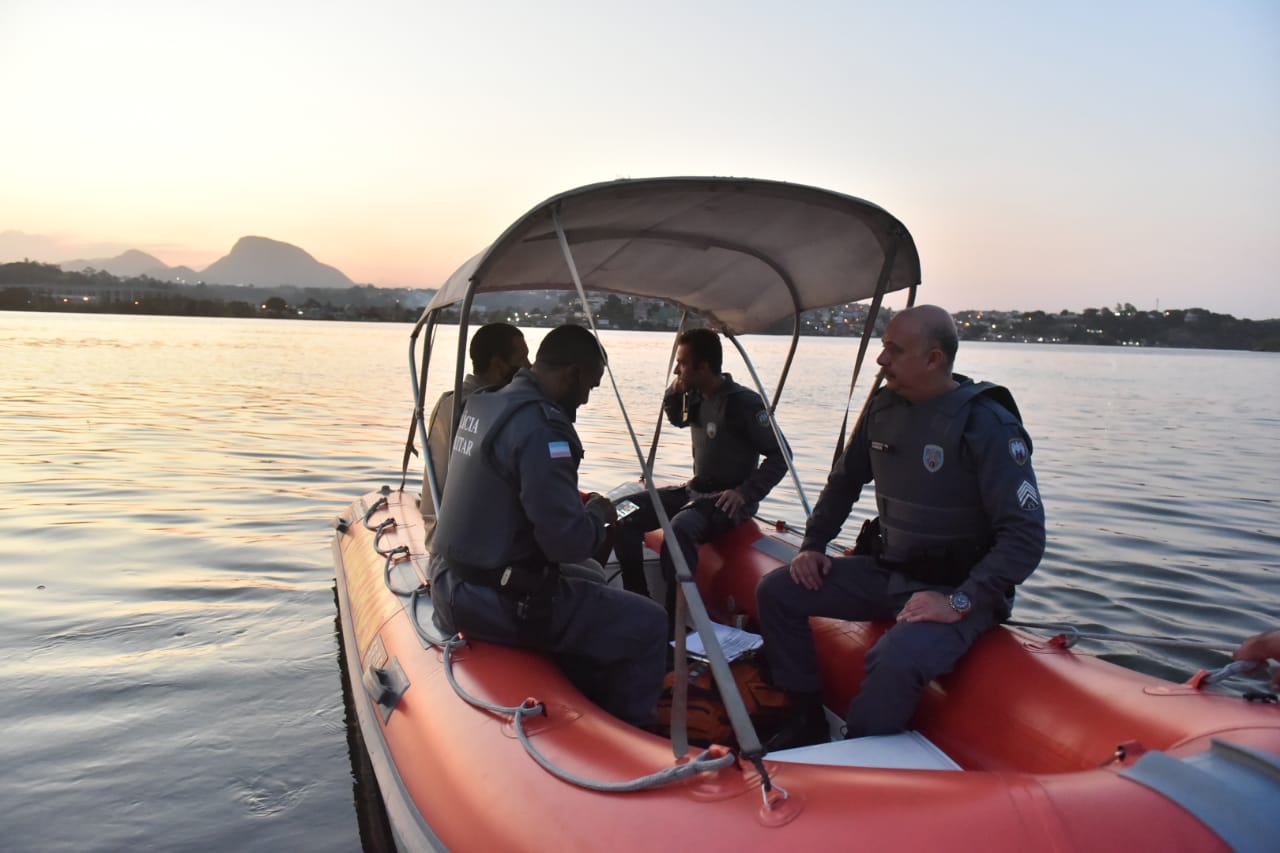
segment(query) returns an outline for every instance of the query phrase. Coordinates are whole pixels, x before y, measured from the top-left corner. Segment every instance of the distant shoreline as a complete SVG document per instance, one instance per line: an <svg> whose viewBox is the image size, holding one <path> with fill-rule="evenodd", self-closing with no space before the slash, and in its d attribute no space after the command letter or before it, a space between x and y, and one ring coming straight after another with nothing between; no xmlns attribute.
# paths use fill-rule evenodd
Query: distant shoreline
<svg viewBox="0 0 1280 853"><path fill-rule="evenodd" d="M66 272L54 265L25 262L0 265L0 310L150 316L187 316L415 323L434 291L380 288L369 285L341 289L289 286L194 284L163 282L145 277L122 279L103 272ZM963 341L976 341L1280 352L1280 319L1256 321L1218 314L1199 308L1141 311L1128 303L1073 312L963 310L953 313ZM489 293L473 305L473 323L500 320L526 327L551 327L567 322L586 322L572 292ZM680 310L667 303L613 294L590 293L591 311L601 329L672 331L679 327ZM868 308L864 303L853 303L801 314L801 335L841 337L860 335ZM765 333L791 334L793 324L786 320ZM881 331L893 314L888 308L877 317L876 332ZM443 322L457 322L446 312Z"/></svg>

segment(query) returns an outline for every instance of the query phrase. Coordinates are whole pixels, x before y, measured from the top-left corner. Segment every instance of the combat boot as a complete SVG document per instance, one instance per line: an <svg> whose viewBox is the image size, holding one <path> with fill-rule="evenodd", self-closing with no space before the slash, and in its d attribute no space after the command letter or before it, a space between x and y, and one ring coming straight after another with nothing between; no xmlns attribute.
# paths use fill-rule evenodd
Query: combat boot
<svg viewBox="0 0 1280 853"><path fill-rule="evenodd" d="M788 691L790 710L787 718L777 732L765 744L766 752L773 752L797 747L829 742L830 734L820 693L816 692L796 692Z"/></svg>

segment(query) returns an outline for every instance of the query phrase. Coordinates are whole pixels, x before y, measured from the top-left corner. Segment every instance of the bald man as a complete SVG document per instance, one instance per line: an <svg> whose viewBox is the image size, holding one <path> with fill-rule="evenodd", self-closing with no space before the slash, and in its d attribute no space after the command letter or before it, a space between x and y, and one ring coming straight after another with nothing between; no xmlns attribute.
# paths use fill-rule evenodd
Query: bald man
<svg viewBox="0 0 1280 853"><path fill-rule="evenodd" d="M827 740L817 657L808 620L811 615L852 620L893 620L893 624L868 654L864 684L846 714L846 737L889 734L906 730L924 689L934 678L948 673L981 634L1009 617L1016 587L1036 569L1045 548L1045 518L1031 461L1032 444L1008 390L952 373L959 340L953 320L944 309L929 305L903 310L887 326L878 360L885 380L830 475L808 523L800 550L790 564L764 577L757 590L760 622L774 683L791 694L794 716L768 746L779 749ZM865 485L874 481L879 518L867 523L852 557L830 557L826 552Z"/></svg>

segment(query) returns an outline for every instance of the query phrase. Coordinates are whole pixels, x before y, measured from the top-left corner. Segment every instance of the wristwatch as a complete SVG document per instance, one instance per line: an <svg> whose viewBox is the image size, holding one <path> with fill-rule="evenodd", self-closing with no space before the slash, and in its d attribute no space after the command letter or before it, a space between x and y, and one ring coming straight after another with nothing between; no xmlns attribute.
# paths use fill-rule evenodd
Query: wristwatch
<svg viewBox="0 0 1280 853"><path fill-rule="evenodd" d="M960 591L956 591L949 596L948 601L953 610L962 615L967 614L972 608L972 602L968 595Z"/></svg>

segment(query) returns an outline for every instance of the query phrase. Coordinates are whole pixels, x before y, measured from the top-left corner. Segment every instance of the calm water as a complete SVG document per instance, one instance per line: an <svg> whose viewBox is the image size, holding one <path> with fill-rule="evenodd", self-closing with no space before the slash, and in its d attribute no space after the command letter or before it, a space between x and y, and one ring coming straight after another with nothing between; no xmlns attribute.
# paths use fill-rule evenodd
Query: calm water
<svg viewBox="0 0 1280 853"><path fill-rule="evenodd" d="M361 846L338 665L329 521L358 494L399 480L399 462L411 409L407 325L0 314L0 485L0 651L0 810L4 850L355 850ZM1019 596L1018 618L1066 620L1087 627L1233 644L1245 635L1280 622L1280 394L1280 356L1238 353L964 344L958 362L963 373L1004 383L1014 390L1035 443L1035 462L1051 525L1048 554ZM812 502L825 476L848 390L853 341L805 340L779 412ZM653 431L670 343L667 335L614 332L604 339L645 447ZM606 383L581 415L585 486L605 489L639 472ZM1133 645L1086 646L1133 667L1177 680L1226 660L1213 652L1146 651ZM786 346L781 338L747 339L765 384L772 386ZM670 430L659 457L659 475L677 479L688 463L688 439ZM799 520L799 502L784 484L762 514ZM741 382L750 380L734 357L725 364ZM454 330L446 329L437 344L449 351Z"/></svg>

